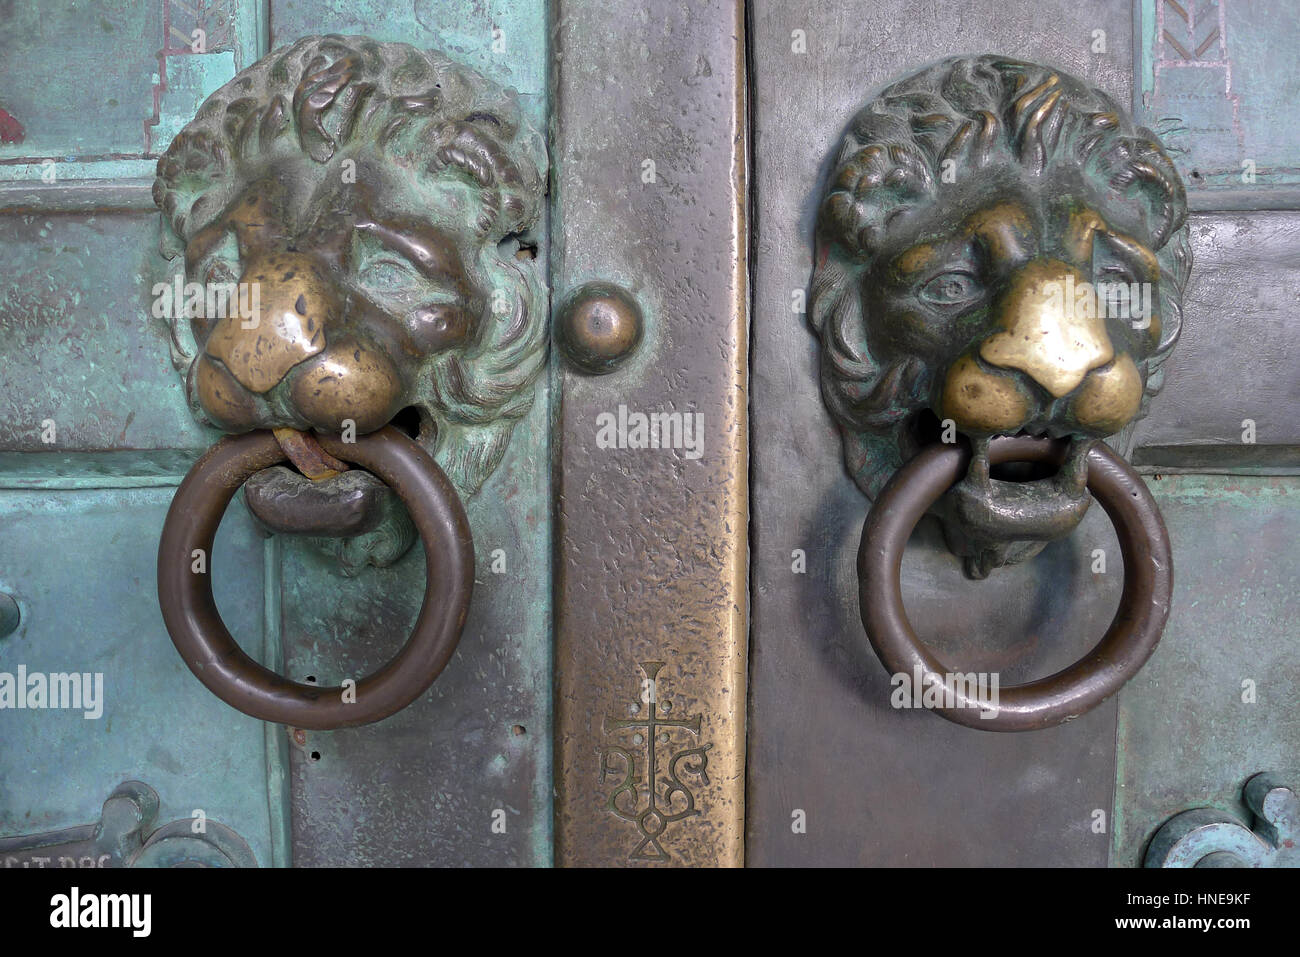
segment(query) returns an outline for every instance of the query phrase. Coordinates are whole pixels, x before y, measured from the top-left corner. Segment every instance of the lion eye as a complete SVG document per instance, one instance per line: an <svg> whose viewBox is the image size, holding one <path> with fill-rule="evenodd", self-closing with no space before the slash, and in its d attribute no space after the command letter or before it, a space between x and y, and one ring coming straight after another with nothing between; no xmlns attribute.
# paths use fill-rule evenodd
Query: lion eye
<svg viewBox="0 0 1300 957"><path fill-rule="evenodd" d="M1097 279L1101 282L1117 282L1125 284L1132 284L1138 282L1132 270L1125 266L1117 264L1110 264L1096 270Z"/></svg>
<svg viewBox="0 0 1300 957"><path fill-rule="evenodd" d="M427 352L434 352L462 344L468 336L470 328L469 318L464 310L455 305L433 303L416 309L407 317L407 325L417 345Z"/></svg>
<svg viewBox="0 0 1300 957"><path fill-rule="evenodd" d="M406 292L422 289L426 283L415 268L409 263L393 258L385 258L366 261L358 271L358 278L363 284L380 292L400 295Z"/></svg>
<svg viewBox="0 0 1300 957"><path fill-rule="evenodd" d="M943 273L929 280L920 289L921 297L932 304L948 307L973 303L982 297L982 289L977 278L969 272L956 270Z"/></svg>

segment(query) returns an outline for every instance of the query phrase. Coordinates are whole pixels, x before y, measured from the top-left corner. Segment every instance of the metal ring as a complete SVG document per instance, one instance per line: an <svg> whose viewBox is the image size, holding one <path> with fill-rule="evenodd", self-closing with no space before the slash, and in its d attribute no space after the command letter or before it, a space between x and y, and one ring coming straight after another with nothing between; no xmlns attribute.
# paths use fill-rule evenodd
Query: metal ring
<svg viewBox="0 0 1300 957"><path fill-rule="evenodd" d="M189 668L209 690L236 709L257 718L311 730L328 730L376 722L401 710L425 692L450 660L467 616L473 581L473 545L468 521L456 491L432 457L409 438L391 426L344 444L338 437L318 436L321 445L332 455L368 469L383 479L405 504L423 541L426 559L426 591L413 632L396 657L357 684L345 701L344 689L301 684L270 671L244 653L222 622L213 600L210 571L213 538L229 502L248 477L287 458L271 432L261 431L221 439L197 461L179 487L166 517L158 553L158 596L166 628ZM195 571L195 549L202 549L202 571Z"/></svg>
<svg viewBox="0 0 1300 957"><path fill-rule="evenodd" d="M1108 447L1098 441L1087 453L1087 485L1115 525L1124 565L1124 584L1118 611L1100 642L1083 658L1056 674L1000 690L993 710L950 681L954 696L935 710L949 720L973 728L996 731L1035 730L1059 724L1089 711L1131 679L1155 651L1169 613L1172 590L1172 564L1168 535L1155 502L1140 477ZM870 642L889 673L913 675L918 665L927 684L953 672L920 642L907 619L901 592L900 567L907 540L923 514L965 473L972 453L965 446L937 444L924 449L894 475L873 505L865 521L858 558L860 613ZM1044 439L1019 437L996 439L990 444L989 464L1011 461L1046 461L1055 455L1052 441Z"/></svg>

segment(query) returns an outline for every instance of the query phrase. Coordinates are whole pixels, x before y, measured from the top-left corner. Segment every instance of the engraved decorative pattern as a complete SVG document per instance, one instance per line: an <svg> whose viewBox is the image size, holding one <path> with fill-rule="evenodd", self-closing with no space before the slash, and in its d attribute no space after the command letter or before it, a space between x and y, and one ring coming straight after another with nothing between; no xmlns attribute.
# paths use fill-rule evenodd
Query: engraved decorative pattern
<svg viewBox="0 0 1300 957"><path fill-rule="evenodd" d="M673 737L674 732L686 732L698 742L702 716L698 714L677 718L670 716L670 703L659 704L657 692L659 671L665 666L661 660L639 663L644 675L642 701L647 711L641 716L642 704L633 703L630 708L633 717L607 716L602 727L607 735L630 736L629 747L612 745L603 750L601 764L602 785L612 777L619 781L610 794L605 807L616 816L637 826L641 839L628 856L631 861L667 862L673 858L661 841L670 825L700 814L691 786L681 778L688 776L705 785L710 784L707 773L709 744L681 748ZM643 776L638 777L638 757L643 760ZM643 747L645 753L638 755L633 749Z"/></svg>

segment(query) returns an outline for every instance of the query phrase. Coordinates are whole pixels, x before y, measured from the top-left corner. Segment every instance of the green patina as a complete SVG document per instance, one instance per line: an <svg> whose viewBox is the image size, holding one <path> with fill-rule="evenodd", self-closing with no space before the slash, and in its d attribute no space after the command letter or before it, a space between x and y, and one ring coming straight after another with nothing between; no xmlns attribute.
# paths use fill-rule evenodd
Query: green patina
<svg viewBox="0 0 1300 957"><path fill-rule="evenodd" d="M404 852L425 863L458 863L477 853L483 863L547 864L551 858L550 678L551 584L550 427L554 383L543 371L508 449L467 504L480 563L470 621L455 660L438 684L409 713L373 728L317 735L298 748L284 727L264 725L225 706L193 679L169 642L159 614L152 566L171 489L218 432L196 422L171 357L167 324L150 318L151 289L177 272L159 253L159 216L147 197L157 158L213 91L268 51L310 33L360 34L434 48L519 92L520 111L533 128L546 128L547 39L545 4L463 2L415 5L402 11L362 1L313 4L243 0L207 11L208 21L172 25L207 29L209 53L166 56L167 83L154 116L153 95L164 36L161 5L109 4L88 30L74 2L53 2L19 12L0 40L8 74L32 81L5 87L2 105L25 126L25 141L0 147L0 199L6 208L0 336L0 589L15 598L23 621L0 645L0 669L104 671L109 704L100 722L73 715L7 714L0 758L0 835L24 834L96 820L104 797L123 780L138 778L159 791L163 820L189 816L196 807L238 831L262 864L286 864L318 847L323 858L352 863L362 842L391 864ZM214 556L217 604L248 652L296 678L386 658L385 642L409 625L419 601L424 559L417 548L394 566L346 579L335 561L303 542L261 537L238 502L226 514ZM478 828L498 806L512 809L509 836L486 846ZM537 227L538 258L528 268L545 278L548 242ZM311 834L291 833L290 818L321 826ZM381 766L416 768L416 776L382 775ZM55 160L55 182L40 183L46 158ZM490 570L497 548L505 553L506 573ZM374 631L377 606L395 631ZM44 441L46 419L55 422L54 441ZM535 309L547 314L544 289Z"/></svg>

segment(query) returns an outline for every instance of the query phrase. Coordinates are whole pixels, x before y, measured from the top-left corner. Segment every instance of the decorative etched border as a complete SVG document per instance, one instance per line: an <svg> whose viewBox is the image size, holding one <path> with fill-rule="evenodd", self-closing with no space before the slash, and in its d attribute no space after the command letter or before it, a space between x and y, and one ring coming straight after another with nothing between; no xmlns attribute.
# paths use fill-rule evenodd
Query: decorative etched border
<svg viewBox="0 0 1300 957"><path fill-rule="evenodd" d="M88 180L152 180L156 160L206 96L268 51L269 0L161 0L158 5L158 68L152 82L152 115L143 118L138 149L94 154L23 153L17 150L0 151L0 207L27 205L43 208L62 208L45 189L32 193L29 187ZM21 145L20 119L9 117L3 126L12 132L6 145ZM202 53L192 47L195 30L203 30L204 42ZM23 191L21 198L11 195L15 187Z"/></svg>
<svg viewBox="0 0 1300 957"><path fill-rule="evenodd" d="M1135 49L1134 117L1160 133L1183 177L1192 210L1269 209L1300 209L1300 166L1248 166L1247 132L1243 121L1240 82L1234 75L1237 53L1228 19L1228 6L1235 0L1134 0ZM1183 71L1198 71L1203 84L1210 77L1216 95L1202 97L1193 111L1181 109L1168 99L1170 86Z"/></svg>

